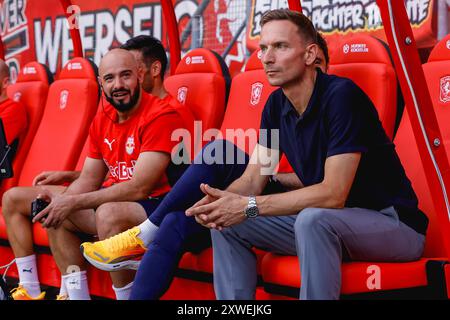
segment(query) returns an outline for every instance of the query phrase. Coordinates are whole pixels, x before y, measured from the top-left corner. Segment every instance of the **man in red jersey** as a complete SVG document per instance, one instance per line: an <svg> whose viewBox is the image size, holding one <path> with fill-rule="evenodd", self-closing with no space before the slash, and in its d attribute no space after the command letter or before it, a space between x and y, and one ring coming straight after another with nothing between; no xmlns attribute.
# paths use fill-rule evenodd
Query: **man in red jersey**
<svg viewBox="0 0 450 320"><path fill-rule="evenodd" d="M80 176L61 194L52 193L50 189L40 196L52 202L35 218L34 222L43 220L43 226L47 228L52 252L63 277L63 281L70 299L89 299L89 294L83 258L79 250L80 240L79 233L97 235L96 217L106 212L114 215L117 209L127 213L128 222L131 226L144 220L159 203L161 199L170 189L165 172L170 160L170 154L177 141L171 141L172 131L184 126L182 119L173 107L156 97L147 94L140 89L144 74L132 54L124 49L113 49L101 60L99 80L108 103L104 105L104 111L97 115L90 129L90 139L91 143L89 153ZM109 171L108 188L102 188L105 176Z"/></svg>
<svg viewBox="0 0 450 320"><path fill-rule="evenodd" d="M26 131L28 121L25 107L23 105L12 100L7 97L7 87L10 81L9 74L9 68L3 60L0 60L0 117L3 123L7 142L12 148L10 155L10 160L17 149L19 141L24 135Z"/></svg>
<svg viewBox="0 0 450 320"><path fill-rule="evenodd" d="M14 252L19 273L20 287L13 296L18 299L25 299L42 298L37 272L36 257L33 250L32 231L29 219L31 201L41 193L43 188L48 189L55 193L62 193L66 188L60 185L64 183L71 183L79 177L80 172L74 171L45 171L34 178L33 187L19 187L11 189L5 193L3 200L3 213L7 227L9 240ZM167 93L163 86L164 74L167 64L167 59L165 51L160 41L153 37L142 35L130 39L121 47L130 51L136 59L139 67L143 69L143 80L140 85L144 91L158 97L171 104L182 118L186 129L192 130L194 118L188 106L181 105ZM61 282L61 290L58 298L64 299L68 295L63 278ZM117 227L122 223L114 220L113 225ZM171 168L166 171L168 175L172 173ZM110 218L108 221L101 220L104 223L112 222ZM115 274L120 277L120 273Z"/></svg>

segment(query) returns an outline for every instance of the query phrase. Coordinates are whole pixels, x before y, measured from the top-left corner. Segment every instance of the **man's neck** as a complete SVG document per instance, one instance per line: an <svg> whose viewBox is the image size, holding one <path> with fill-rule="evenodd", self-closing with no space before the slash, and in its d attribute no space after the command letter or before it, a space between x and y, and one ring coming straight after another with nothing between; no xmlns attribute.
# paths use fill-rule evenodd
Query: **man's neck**
<svg viewBox="0 0 450 320"><path fill-rule="evenodd" d="M284 93L288 99L292 104L300 116L305 111L311 98L314 88L317 75L317 71L314 69L309 69L305 71L304 76L296 83L291 84L287 87L281 87Z"/></svg>
<svg viewBox="0 0 450 320"><path fill-rule="evenodd" d="M151 93L154 96L156 96L160 98L161 99L165 98L167 95L168 94L164 87L162 82L158 81L155 81Z"/></svg>

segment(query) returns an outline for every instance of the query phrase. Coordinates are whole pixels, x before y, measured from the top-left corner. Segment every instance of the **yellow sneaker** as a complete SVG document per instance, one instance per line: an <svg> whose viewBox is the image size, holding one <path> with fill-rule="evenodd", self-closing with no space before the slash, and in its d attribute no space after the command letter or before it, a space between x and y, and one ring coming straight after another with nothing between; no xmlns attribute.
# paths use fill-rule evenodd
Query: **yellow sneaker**
<svg viewBox="0 0 450 320"><path fill-rule="evenodd" d="M57 295L56 298L56 300L70 300L68 295Z"/></svg>
<svg viewBox="0 0 450 320"><path fill-rule="evenodd" d="M86 242L81 244L80 249L83 255L91 264L99 269L107 271L115 271L123 269L132 269L137 270L140 261L134 260L145 253L146 249L142 241L137 236L140 232L139 226L133 228L101 241L93 242Z"/></svg>
<svg viewBox="0 0 450 320"><path fill-rule="evenodd" d="M44 300L44 298L46 293L45 292L41 292L41 293L38 297L34 298L29 295L27 291L23 286L19 285L18 287L11 290L11 295L14 300Z"/></svg>

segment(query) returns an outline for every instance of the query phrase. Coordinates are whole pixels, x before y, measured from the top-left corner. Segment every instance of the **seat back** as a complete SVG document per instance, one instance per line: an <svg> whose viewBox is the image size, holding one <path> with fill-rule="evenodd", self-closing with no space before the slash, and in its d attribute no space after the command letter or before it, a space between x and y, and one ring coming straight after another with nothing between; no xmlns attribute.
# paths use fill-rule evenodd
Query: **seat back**
<svg viewBox="0 0 450 320"><path fill-rule="evenodd" d="M348 78L352 80L369 96L377 110L383 126L387 134L391 139L393 138L397 109L402 107L397 105L398 83L389 53L387 45L380 40L367 35L352 35L343 38L335 44L333 54L330 59L329 73Z"/></svg>
<svg viewBox="0 0 450 320"><path fill-rule="evenodd" d="M24 137L22 137L16 154L13 163L13 168L14 176L9 179L5 179L2 185L2 193L17 184L21 171L29 150L42 118L50 84L53 82L53 77L48 67L37 62L28 62L21 70L18 75L17 82L7 87L7 91L8 97L13 100L22 103L25 107L27 112L28 124L27 131Z"/></svg>
<svg viewBox="0 0 450 320"><path fill-rule="evenodd" d="M89 127L96 111L99 99L99 88L97 80L97 70L91 61L81 58L74 58L67 63L60 73L59 78L50 87L44 113L39 127L37 131L26 160L19 179L19 185L25 186L31 184L34 177L43 170L73 170L78 160L88 134Z"/></svg>
<svg viewBox="0 0 450 320"><path fill-rule="evenodd" d="M208 49L201 48L197 48L186 54L177 66L175 74L166 78L164 85L168 92L182 104L185 104L192 110L195 120L202 121L202 131L212 128L219 128L222 121L228 96L230 81L230 77L228 69L223 59L214 52Z"/></svg>
<svg viewBox="0 0 450 320"><path fill-rule="evenodd" d="M397 151L401 159L406 172L419 199L419 206L427 215L430 221L429 227L427 233L425 252L424 257L445 257L446 253L443 243L443 238L449 236L450 229L449 222L443 224L437 217L437 213L433 203L433 197L428 186L424 169L422 164L408 113L405 109L397 134L394 141L396 145ZM436 116L442 136L443 142L447 151L447 157L450 157L450 128L448 124L450 120L450 35L448 35L439 42L431 52L428 62L423 65L424 72Z"/></svg>
<svg viewBox="0 0 450 320"><path fill-rule="evenodd" d="M269 96L276 88L270 85L265 74L260 58L261 56L261 51L257 49L250 57L245 68L245 72L239 74L234 77L232 81L227 108L221 128L221 131L224 138L234 143L240 148L250 154L251 154L257 142L258 134L258 130L260 126L261 116L264 106ZM246 139L238 139L236 137L245 135Z"/></svg>

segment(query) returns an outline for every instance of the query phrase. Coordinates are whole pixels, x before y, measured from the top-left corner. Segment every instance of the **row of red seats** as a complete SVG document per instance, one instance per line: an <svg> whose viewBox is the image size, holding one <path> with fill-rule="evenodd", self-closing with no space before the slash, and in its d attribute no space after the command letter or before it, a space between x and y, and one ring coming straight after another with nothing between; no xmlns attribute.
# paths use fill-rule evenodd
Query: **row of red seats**
<svg viewBox="0 0 450 320"><path fill-rule="evenodd" d="M170 93L193 109L195 117L203 120L203 129L221 126L221 130L237 128L247 129L258 127L263 106L273 89L267 81L256 52L248 61L245 72L234 77L228 97L226 65L209 51L204 49L196 49L183 58L178 67L175 75L168 78L165 83ZM434 211L430 196L426 191L426 183L423 172L417 167L420 163L417 152L413 157L410 153L414 144L411 127L407 130L408 119L405 112L398 134L395 139L401 158L419 196L421 208L430 216L430 228L427 238L426 256L434 260L425 259L409 264L350 263L343 265L343 294L369 292L373 290L367 287L367 266L375 264L380 267L383 277L383 286L374 290L384 291L399 288L422 287L432 286L428 278L437 273L444 275L442 267L448 259L439 245L439 238L443 236L442 231L436 224L433 218ZM389 136L393 136L395 129L395 120L401 107L398 103L398 85L388 52L383 44L374 38L360 36L342 40L331 48L331 64L328 72L351 78L366 91L379 111L380 118ZM179 264L178 276L164 298L214 299L212 284L212 259L211 248L198 254L186 253ZM265 286L258 289L258 298L278 298L277 294L288 296L296 296L299 285L298 263L296 257L283 257L257 251L259 259L259 272ZM23 168L34 168L38 171L27 169L24 179L20 174L19 185L29 185L33 176L39 171L51 169L43 153L36 153L40 146L34 148L34 142ZM109 297L113 297L108 274L96 270L90 270L90 285L92 294ZM39 260L41 282L48 285L59 286L59 274L49 255L41 255ZM37 226L35 231L37 244L43 246L49 245L44 232ZM60 89L57 101L53 101L55 106L61 106L62 93ZM0 237L5 239L4 228L0 217ZM442 53L433 56L444 56L442 63L448 63L450 58ZM58 151L54 158L60 157L63 150L56 146L52 149ZM84 139L77 141L79 151L84 144ZM289 171L289 166L285 163L283 171ZM45 132L54 134L56 127ZM246 146L247 151L251 151L254 146ZM65 122L59 122L65 125L63 132L68 129ZM445 114L441 117L438 112L438 119L445 119ZM57 166L52 169L62 169L64 166ZM225 102L229 98L225 114ZM33 139L38 140L39 131ZM0 258L0 264L7 259ZM442 72L445 68L436 68ZM51 144L51 139L46 142Z"/></svg>
<svg viewBox="0 0 450 320"><path fill-rule="evenodd" d="M424 298L437 298L450 297L450 268L448 262L450 258L442 246L442 237L449 236L449 227L438 224L430 193L427 184L407 112L401 113L403 109L401 95L389 53L385 44L376 39L365 36L355 36L341 40L331 48L330 73L350 78L358 84L370 97L378 110L383 126L391 138L396 130L396 119L402 119L394 140L400 157L418 195L420 208L429 215L430 223L424 257L418 261L405 263L367 262L350 262L342 264L342 295L369 297L398 297L418 296ZM267 82L256 52L248 61L245 71L233 78L228 104L221 130L236 128L258 128L262 109L267 98L274 89ZM258 273L261 277L262 286L257 289L257 298L263 299L298 298L300 283L299 265L297 257L282 256L255 249L258 260ZM178 276L163 299L185 299L188 291L190 298L214 298L212 283L212 250L208 249L199 254L185 253L179 265ZM449 103L442 98L442 80L445 76L450 64L449 35L435 47L424 69L445 144L448 145L448 136L450 131L445 128L449 117L445 104ZM371 282L371 275L380 275L381 283ZM289 165L284 162L284 171L288 171ZM260 90L257 100L255 96L255 90ZM250 152L253 146L246 146Z"/></svg>

